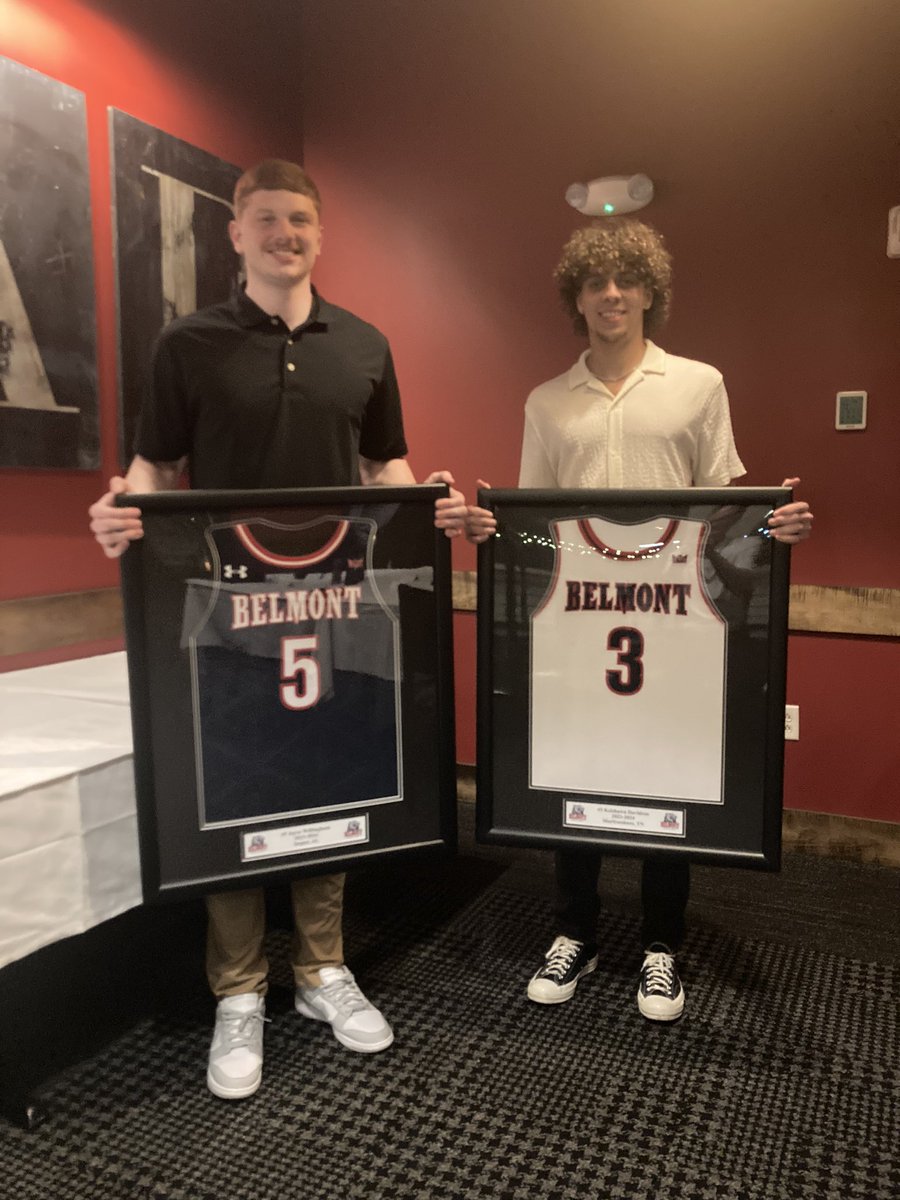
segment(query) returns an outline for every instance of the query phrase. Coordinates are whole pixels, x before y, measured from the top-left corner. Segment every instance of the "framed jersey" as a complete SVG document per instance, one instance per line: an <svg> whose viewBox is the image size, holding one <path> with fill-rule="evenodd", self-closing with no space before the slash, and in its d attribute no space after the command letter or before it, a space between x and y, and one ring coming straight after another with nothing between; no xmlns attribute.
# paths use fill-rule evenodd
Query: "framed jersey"
<svg viewBox="0 0 900 1200"><path fill-rule="evenodd" d="M582 844L628 855L671 854L702 861L776 869L780 862L789 550L768 535L767 517L791 497L784 487L677 490L483 490L478 501L497 516L497 534L481 546L478 573L478 703L477 834L480 841L565 849Z"/></svg>
<svg viewBox="0 0 900 1200"><path fill-rule="evenodd" d="M433 525L434 499L448 493L444 484L407 487L228 492L186 491L124 498L141 508L145 534L122 559L143 888L146 900L214 891L288 876L343 870L358 862L454 846L456 833L449 542Z"/></svg>

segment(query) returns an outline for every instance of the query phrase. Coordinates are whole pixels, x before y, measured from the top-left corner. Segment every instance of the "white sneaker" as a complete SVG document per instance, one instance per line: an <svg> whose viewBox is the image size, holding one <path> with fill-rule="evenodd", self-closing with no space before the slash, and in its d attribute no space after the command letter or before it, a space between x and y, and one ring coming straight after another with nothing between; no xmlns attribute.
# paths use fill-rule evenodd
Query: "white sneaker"
<svg viewBox="0 0 900 1200"><path fill-rule="evenodd" d="M383 1016L366 998L356 983L351 971L345 966L335 968L327 967L320 970L321 985L317 987L298 986L295 996L295 1007L298 1013L308 1018L327 1022L331 1025L334 1035L341 1044L352 1050L365 1053L377 1052L390 1046L394 1038L393 1032Z"/></svg>
<svg viewBox="0 0 900 1200"><path fill-rule="evenodd" d="M217 1005L215 1028L209 1054L207 1085L213 1094L222 1099L240 1099L254 1094L261 1084L263 1056L263 1033L265 1002L263 997L254 992L222 998Z"/></svg>

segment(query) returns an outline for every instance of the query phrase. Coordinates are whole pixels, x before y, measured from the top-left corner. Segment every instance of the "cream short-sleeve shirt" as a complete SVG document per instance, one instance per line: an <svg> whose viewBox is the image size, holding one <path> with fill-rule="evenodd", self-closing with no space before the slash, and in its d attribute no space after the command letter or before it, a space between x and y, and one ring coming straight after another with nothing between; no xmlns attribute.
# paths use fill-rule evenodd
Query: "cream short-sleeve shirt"
<svg viewBox="0 0 900 1200"><path fill-rule="evenodd" d="M721 374L711 365L669 354L648 340L642 362L627 378L616 396L588 370L586 350L569 371L537 387L527 399L519 486L536 488L676 488L694 486L723 487L746 472L734 444L728 400Z"/></svg>

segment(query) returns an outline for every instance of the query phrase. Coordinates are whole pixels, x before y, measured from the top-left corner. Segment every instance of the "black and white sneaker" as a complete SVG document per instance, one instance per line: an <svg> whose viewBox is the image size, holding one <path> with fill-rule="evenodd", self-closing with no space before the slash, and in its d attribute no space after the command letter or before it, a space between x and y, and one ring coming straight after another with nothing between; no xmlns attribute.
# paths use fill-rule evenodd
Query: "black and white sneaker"
<svg viewBox="0 0 900 1200"><path fill-rule="evenodd" d="M567 1001L575 992L579 979L597 968L598 958L596 947L561 935L556 937L545 957L543 965L530 980L527 991L528 999L543 1004L555 1004Z"/></svg>
<svg viewBox="0 0 900 1200"><path fill-rule="evenodd" d="M645 951L644 963L641 972L637 1000L639 1009L643 1016L653 1021L673 1021L681 1016L684 1008L685 996L675 965L675 957L664 943L652 943Z"/></svg>

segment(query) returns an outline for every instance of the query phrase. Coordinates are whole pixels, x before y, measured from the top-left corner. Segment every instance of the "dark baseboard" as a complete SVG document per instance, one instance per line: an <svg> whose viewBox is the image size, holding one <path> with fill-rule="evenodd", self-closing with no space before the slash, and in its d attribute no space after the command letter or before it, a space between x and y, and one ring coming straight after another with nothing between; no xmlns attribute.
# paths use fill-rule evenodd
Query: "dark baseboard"
<svg viewBox="0 0 900 1200"><path fill-rule="evenodd" d="M139 1021L178 1002L178 998L205 988L202 962L206 919L201 902L134 908L79 935L60 940L4 967L0 972L0 1078L0 1114L19 1125L31 1127L39 1121L39 1105L33 1095L42 1083L91 1055Z"/></svg>

